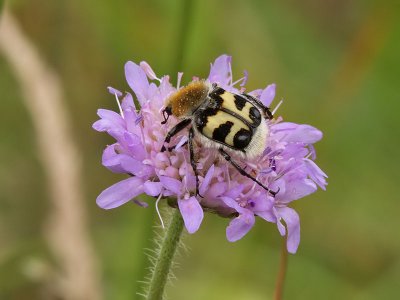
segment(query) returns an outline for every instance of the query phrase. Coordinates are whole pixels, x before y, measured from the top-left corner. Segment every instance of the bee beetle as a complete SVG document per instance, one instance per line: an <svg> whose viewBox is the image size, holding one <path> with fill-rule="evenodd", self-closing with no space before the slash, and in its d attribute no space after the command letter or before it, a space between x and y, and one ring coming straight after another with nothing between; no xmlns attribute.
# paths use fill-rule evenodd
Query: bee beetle
<svg viewBox="0 0 400 300"><path fill-rule="evenodd" d="M190 156L190 161L196 177L196 194L202 197L199 193L199 186L198 173L194 157L193 140L196 136L204 147L218 149L219 153L242 175L248 177L262 187L274 197L277 192L272 191L254 177L248 173L237 163L231 157L228 152L234 152L244 158L251 159L258 157L263 153L267 142L268 128L265 121L273 118L269 108L263 105L261 101L249 94L235 94L227 91L215 84L211 84L207 81L193 81L173 94L167 99L166 106L162 112L164 120L160 123L164 125L172 114L181 121L168 132L161 150L163 152L167 150L165 144L170 142L171 138L190 124L188 140ZM169 147L168 151L172 151L175 147Z"/></svg>

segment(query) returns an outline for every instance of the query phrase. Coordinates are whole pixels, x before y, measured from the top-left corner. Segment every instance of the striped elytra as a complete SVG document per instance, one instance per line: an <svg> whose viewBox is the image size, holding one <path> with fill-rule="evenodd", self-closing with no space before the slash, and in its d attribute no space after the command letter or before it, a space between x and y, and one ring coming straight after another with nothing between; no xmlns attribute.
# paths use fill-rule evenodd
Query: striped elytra
<svg viewBox="0 0 400 300"><path fill-rule="evenodd" d="M218 88L209 94L209 99L207 103L196 111L194 121L196 128L200 133L209 139L237 150L243 150L250 144L254 131L260 124L262 120L261 114L258 108L244 97L240 95L230 93L220 88Z"/></svg>

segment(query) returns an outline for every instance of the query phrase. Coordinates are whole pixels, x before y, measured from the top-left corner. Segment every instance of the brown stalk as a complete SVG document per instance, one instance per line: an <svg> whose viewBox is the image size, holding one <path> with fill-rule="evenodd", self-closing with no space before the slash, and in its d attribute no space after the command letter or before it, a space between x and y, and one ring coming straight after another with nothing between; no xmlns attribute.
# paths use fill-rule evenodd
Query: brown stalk
<svg viewBox="0 0 400 300"><path fill-rule="evenodd" d="M94 300L101 299L100 279L98 274L94 251L90 241L87 225L87 214L85 208L82 184L81 165L81 156L72 138L70 118L64 105L63 93L61 83L56 73L49 67L23 32L18 23L11 13L4 8L0 21L0 50L9 64L20 86L23 100L26 107L31 116L37 140L38 153L47 177L51 206L44 234L61 270L57 282L60 288L59 292L62 299L81 300Z"/></svg>

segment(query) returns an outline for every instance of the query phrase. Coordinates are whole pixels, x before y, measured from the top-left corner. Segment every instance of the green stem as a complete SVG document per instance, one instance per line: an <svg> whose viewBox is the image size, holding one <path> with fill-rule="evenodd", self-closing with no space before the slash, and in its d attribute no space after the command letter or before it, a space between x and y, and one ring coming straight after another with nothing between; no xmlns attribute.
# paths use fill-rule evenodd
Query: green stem
<svg viewBox="0 0 400 300"><path fill-rule="evenodd" d="M179 210L175 208L171 218L171 219L164 237L161 246L155 265L152 276L147 297L147 300L161 300L163 297L165 286L167 282L174 255L178 246L181 235L183 228L184 223Z"/></svg>
<svg viewBox="0 0 400 300"><path fill-rule="evenodd" d="M175 71L178 72L182 71L182 70L186 56L190 34L190 30L192 25L194 0L181 0L180 11L179 27L176 45L178 45L176 50L176 54L174 64Z"/></svg>
<svg viewBox="0 0 400 300"><path fill-rule="evenodd" d="M138 244L141 249L151 249L153 245L152 241L154 230L153 225L156 213L155 208L150 210L146 211L142 221L143 231L142 235ZM150 265L150 263L147 256L142 255L141 259L137 262L137 272L134 278L137 279L136 285L133 287L133 291L137 291L142 290L143 286L143 282L141 280L148 274L148 270ZM143 296L140 293L136 293L136 297L133 299L139 300L143 300Z"/></svg>
<svg viewBox="0 0 400 300"><path fill-rule="evenodd" d="M177 24L176 32L177 32L175 44L177 45L174 55L171 59L172 62L171 71L176 72L182 71L183 66L185 58L186 58L185 54L187 51L190 35L190 31L192 27L192 21L194 13L193 8L195 4L195 0L180 0L178 7L177 5L179 11L176 16ZM154 285L158 285L158 283L153 284L154 280L160 280L155 278L154 274L151 282L151 286L149 294L148 299L161 299L162 294L162 290L164 289L166 279L165 279L162 287L160 288L161 292L158 296L151 290L155 289ZM152 226L145 224L148 229L144 235L144 239L150 240L152 233ZM147 258L143 257L142 265L141 269L146 270L145 266L147 266ZM149 216L147 220L148 223L153 222L153 216ZM143 273L139 273L142 275L136 278L144 278ZM144 242L144 248L150 248ZM142 299L140 294L136 295ZM168 235L167 232L165 239ZM138 287L138 283L136 286ZM176 199L175 202L176 205Z"/></svg>

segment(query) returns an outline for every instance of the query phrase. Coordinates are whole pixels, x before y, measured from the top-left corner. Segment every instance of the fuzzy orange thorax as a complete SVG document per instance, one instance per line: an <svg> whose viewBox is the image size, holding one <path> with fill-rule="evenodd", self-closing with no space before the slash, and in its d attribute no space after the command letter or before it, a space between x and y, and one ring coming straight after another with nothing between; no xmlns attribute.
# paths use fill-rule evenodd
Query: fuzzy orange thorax
<svg viewBox="0 0 400 300"><path fill-rule="evenodd" d="M181 117L190 115L205 99L209 91L208 85L203 81L194 81L182 88L172 95L171 95L167 101L167 106L171 107L173 115L177 117Z"/></svg>

